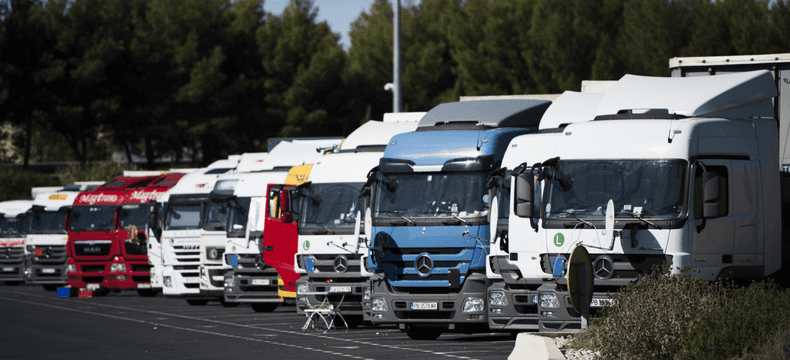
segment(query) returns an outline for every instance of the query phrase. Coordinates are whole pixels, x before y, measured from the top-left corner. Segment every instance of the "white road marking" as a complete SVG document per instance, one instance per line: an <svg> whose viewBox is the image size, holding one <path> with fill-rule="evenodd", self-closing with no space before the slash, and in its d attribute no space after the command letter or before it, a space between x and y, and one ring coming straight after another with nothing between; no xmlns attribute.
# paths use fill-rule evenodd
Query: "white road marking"
<svg viewBox="0 0 790 360"><path fill-rule="evenodd" d="M366 358L353 355L340 353L322 349L312 348L301 345L295 345L271 341L240 336L209 331L194 329L171 325L151 322L130 318L94 312L75 309L60 306L38 303L30 301L15 299L4 297L0 297L0 299L25 303L59 309L68 311L77 312L93 315L123 320L157 326L205 334L258 342L312 351L328 354L336 356L340 356L358 359L366 359Z"/></svg>

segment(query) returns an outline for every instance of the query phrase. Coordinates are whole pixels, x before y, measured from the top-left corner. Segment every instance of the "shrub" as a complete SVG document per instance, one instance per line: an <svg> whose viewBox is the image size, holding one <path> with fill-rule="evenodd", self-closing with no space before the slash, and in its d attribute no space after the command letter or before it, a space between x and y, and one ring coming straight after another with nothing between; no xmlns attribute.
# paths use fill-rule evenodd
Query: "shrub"
<svg viewBox="0 0 790 360"><path fill-rule="evenodd" d="M571 346L575 348L587 348L599 351L603 359L673 359L683 351L683 342L702 314L706 314L720 307L721 297L733 290L729 283L703 281L684 275L670 275L670 266L666 264L660 267L654 267L651 272L641 275L637 282L621 289L620 293L609 296L617 301L610 307L605 307L591 323L587 330L574 336Z"/></svg>
<svg viewBox="0 0 790 360"><path fill-rule="evenodd" d="M787 327L790 323L790 291L781 289L770 280L753 283L747 287L738 288L725 301L724 306L701 316L699 321L689 334L687 340L683 343L685 350L683 358L696 359L720 359L740 356L747 351L761 345L782 326Z"/></svg>
<svg viewBox="0 0 790 360"><path fill-rule="evenodd" d="M790 328L785 325L786 327L775 331L767 340L750 352L748 352L737 360L790 360Z"/></svg>
<svg viewBox="0 0 790 360"><path fill-rule="evenodd" d="M74 182L83 181L108 181L115 177L122 175L123 171L132 170L138 170L138 167L132 163L113 161L108 161L90 165L78 165L78 164L61 167L57 172L59 178L62 185L66 185Z"/></svg>
<svg viewBox="0 0 790 360"><path fill-rule="evenodd" d="M57 182L52 176L16 167L0 167L0 185L0 201L5 201L31 197L31 187L54 186L58 186Z"/></svg>

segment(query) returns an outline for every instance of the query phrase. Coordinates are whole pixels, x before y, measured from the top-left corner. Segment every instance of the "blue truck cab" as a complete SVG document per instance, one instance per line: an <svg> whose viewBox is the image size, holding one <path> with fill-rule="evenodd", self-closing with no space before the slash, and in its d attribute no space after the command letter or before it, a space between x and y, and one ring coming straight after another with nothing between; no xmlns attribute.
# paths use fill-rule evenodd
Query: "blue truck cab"
<svg viewBox="0 0 790 360"><path fill-rule="evenodd" d="M486 257L489 251L489 192L487 183L492 172L499 168L507 146L514 137L536 131L543 114L551 102L543 100L479 100L441 104L429 111L420 121L415 131L394 136L389 142L378 167L371 170L368 181L369 191L362 191L370 196L371 221L365 225L370 240L366 270L373 273L363 303L365 320L378 324L396 324L413 339L437 339L445 330L458 330L468 333L488 330L486 292L491 282L486 276Z"/></svg>

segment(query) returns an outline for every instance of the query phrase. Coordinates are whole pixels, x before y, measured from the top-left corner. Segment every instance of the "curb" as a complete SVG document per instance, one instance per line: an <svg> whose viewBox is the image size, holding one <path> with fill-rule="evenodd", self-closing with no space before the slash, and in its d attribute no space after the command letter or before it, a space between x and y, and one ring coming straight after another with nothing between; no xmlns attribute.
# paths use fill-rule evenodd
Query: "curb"
<svg viewBox="0 0 790 360"><path fill-rule="evenodd" d="M519 333L517 337L515 346L507 360L520 360L524 359L535 360L564 360L566 359L558 348L552 338L535 335L527 333Z"/></svg>

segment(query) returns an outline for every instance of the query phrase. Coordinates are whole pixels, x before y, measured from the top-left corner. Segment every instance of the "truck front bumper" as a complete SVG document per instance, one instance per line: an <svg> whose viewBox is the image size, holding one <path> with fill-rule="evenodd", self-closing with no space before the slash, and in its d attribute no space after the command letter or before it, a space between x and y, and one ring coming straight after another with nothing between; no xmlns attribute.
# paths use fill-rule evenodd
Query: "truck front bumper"
<svg viewBox="0 0 790 360"><path fill-rule="evenodd" d="M66 263L66 258L63 258L62 262L56 264L48 263L43 264L37 263L34 259L30 258L25 261L25 268L28 272L25 280L26 284L67 284Z"/></svg>
<svg viewBox="0 0 790 360"><path fill-rule="evenodd" d="M363 318L376 324L399 324L412 325L417 324L439 326L445 326L449 329L456 329L460 328L466 332L486 331L488 327L488 318L487 291L492 281L483 274L471 273L464 281L460 289L454 290L446 288L447 292L419 293L424 288L412 288L411 293L397 292L392 288L382 275L378 274L371 280L371 299L370 306L364 303ZM466 303L478 305L464 312ZM418 309L421 305L432 309ZM383 303L386 307L375 305ZM434 290L434 288L425 288L425 290Z"/></svg>
<svg viewBox="0 0 790 360"><path fill-rule="evenodd" d="M573 309L567 291L561 290L557 284L544 284L539 288L537 296L537 305L539 329L540 332L575 332L581 330L581 315ZM594 317L597 311L601 309L601 304L609 301L606 292L593 292L593 303L590 309L590 318ZM558 299L559 307L541 307L541 296L547 295L551 297L552 293Z"/></svg>
<svg viewBox="0 0 790 360"><path fill-rule="evenodd" d="M536 299L538 292L525 289L513 289L509 287L502 281L497 281L489 288L486 301L489 307L488 318L489 328L492 330L511 331L524 330L538 330L538 319ZM491 301L495 298L499 299L504 298L506 303L501 302L497 303ZM491 293L499 293L503 297L494 297Z"/></svg>
<svg viewBox="0 0 790 360"><path fill-rule="evenodd" d="M270 268L274 271L263 271L241 272L233 269L225 273L224 290L224 297L226 302L251 303L280 303L281 301L278 291L278 278L276 270Z"/></svg>
<svg viewBox="0 0 790 360"><path fill-rule="evenodd" d="M150 289L150 265L147 261L137 260L132 260L128 261L123 259L111 261L98 261L92 262L84 261L76 263L70 258L68 264L74 264L77 271L68 273L68 284L73 287L80 288L85 288L90 284L97 284L102 288L123 290L142 289ZM125 264L126 271L110 271L111 264L116 264L121 263Z"/></svg>
<svg viewBox="0 0 790 360"><path fill-rule="evenodd" d="M328 283L325 279L302 276L297 282L297 289L299 289L301 284L306 284L307 288L307 293L300 294L297 292L296 302L298 312L303 312L307 307L320 305L325 302L331 304L345 316L352 315L363 315L363 299L365 295L365 289L370 286L369 282L365 278L353 279L334 279L334 281ZM341 283L336 280L343 280ZM370 302L369 297L367 302Z"/></svg>
<svg viewBox="0 0 790 360"><path fill-rule="evenodd" d="M217 294L217 297L224 298L224 275L229 269L221 266L200 265L199 270L199 286L201 295L210 294Z"/></svg>
<svg viewBox="0 0 790 360"><path fill-rule="evenodd" d="M23 246L12 246L10 247L4 247L0 248L0 281L25 281L25 251Z"/></svg>

